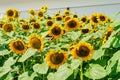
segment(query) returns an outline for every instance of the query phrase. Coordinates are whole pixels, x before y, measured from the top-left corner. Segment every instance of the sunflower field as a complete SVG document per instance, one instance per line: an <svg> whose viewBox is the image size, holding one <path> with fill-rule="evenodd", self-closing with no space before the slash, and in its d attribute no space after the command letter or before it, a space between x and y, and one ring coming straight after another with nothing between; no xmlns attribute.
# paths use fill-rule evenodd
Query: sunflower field
<svg viewBox="0 0 120 80"><path fill-rule="evenodd" d="M59 11L57 12L52 16L48 14L48 6L43 6L37 11L33 9L28 10L28 13L29 17L27 18L22 18L20 17L20 13L18 10L11 8L7 9L4 15L0 20L0 80L92 80L120 80L120 19L118 18L116 19L114 18L120 14L120 12L117 13L111 16L101 13L94 13L89 16L85 15L81 16L81 17L77 14L73 12L71 12L69 8L65 9L63 13Z"/></svg>

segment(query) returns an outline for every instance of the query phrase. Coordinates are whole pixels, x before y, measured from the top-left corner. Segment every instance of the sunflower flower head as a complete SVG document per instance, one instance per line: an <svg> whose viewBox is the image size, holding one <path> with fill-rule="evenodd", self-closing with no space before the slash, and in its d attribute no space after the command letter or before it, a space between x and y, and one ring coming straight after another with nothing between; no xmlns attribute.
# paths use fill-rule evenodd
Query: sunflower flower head
<svg viewBox="0 0 120 80"><path fill-rule="evenodd" d="M53 21L51 20L47 20L46 22L46 26L51 27L52 27L53 23Z"/></svg>
<svg viewBox="0 0 120 80"><path fill-rule="evenodd" d="M30 9L29 11L28 9L28 14L32 15L33 16L37 15L36 14L36 11L34 9Z"/></svg>
<svg viewBox="0 0 120 80"><path fill-rule="evenodd" d="M86 23L88 20L87 16L85 15L81 17L80 20L81 23Z"/></svg>
<svg viewBox="0 0 120 80"><path fill-rule="evenodd" d="M70 14L70 10L66 10L68 9L64 10L64 15L69 16Z"/></svg>
<svg viewBox="0 0 120 80"><path fill-rule="evenodd" d="M90 16L90 21L91 25L94 24L100 23L98 22L98 18L97 13L95 13Z"/></svg>
<svg viewBox="0 0 120 80"><path fill-rule="evenodd" d="M64 20L65 22L69 20L70 19L72 18L69 16L65 16Z"/></svg>
<svg viewBox="0 0 120 80"><path fill-rule="evenodd" d="M64 18L60 15L58 16L56 16L55 19L57 21L62 21L63 19Z"/></svg>
<svg viewBox="0 0 120 80"><path fill-rule="evenodd" d="M14 25L11 23L4 23L2 27L2 30L6 33L8 33L14 31Z"/></svg>
<svg viewBox="0 0 120 80"><path fill-rule="evenodd" d="M40 23L39 22L35 22L32 24L32 28L35 30L39 30L41 27Z"/></svg>
<svg viewBox="0 0 120 80"><path fill-rule="evenodd" d="M29 37L28 43L28 47L35 49L36 49L40 52L43 51L43 45L44 47L43 38L42 37L35 34L31 34Z"/></svg>
<svg viewBox="0 0 120 80"><path fill-rule="evenodd" d="M9 44L10 49L17 54L22 54L26 52L27 48L27 47L23 40L21 39L14 39L16 40L12 40Z"/></svg>
<svg viewBox="0 0 120 80"><path fill-rule="evenodd" d="M79 19L73 18L69 19L69 20L65 22L65 26L67 30L75 30L79 28L80 24L78 20Z"/></svg>
<svg viewBox="0 0 120 80"><path fill-rule="evenodd" d="M43 10L39 10L37 14L39 19L43 19L44 17L44 11Z"/></svg>
<svg viewBox="0 0 120 80"><path fill-rule="evenodd" d="M49 35L55 38L58 38L62 36L64 32L63 33L63 29L60 25L54 24L53 25L50 29L49 31Z"/></svg>
<svg viewBox="0 0 120 80"><path fill-rule="evenodd" d="M30 25L25 23L21 25L21 29L26 32L29 32L30 30Z"/></svg>
<svg viewBox="0 0 120 80"><path fill-rule="evenodd" d="M67 61L68 57L67 53L65 51L61 50L60 51L58 50L51 50L47 53L46 58L47 62L49 66L53 69L56 69L60 66Z"/></svg>
<svg viewBox="0 0 120 80"><path fill-rule="evenodd" d="M6 16L9 18L13 18L15 15L15 10L11 8L10 8L6 10Z"/></svg>
<svg viewBox="0 0 120 80"><path fill-rule="evenodd" d="M98 14L98 22L101 23L106 23L107 21L108 20L106 15L104 14Z"/></svg>
<svg viewBox="0 0 120 80"><path fill-rule="evenodd" d="M81 42L76 46L75 45L74 49L72 49L72 54L74 58L79 58L79 57L83 59L83 61L86 61L91 59L92 55L94 50L93 51L93 46L90 46L92 45L86 42Z"/></svg>

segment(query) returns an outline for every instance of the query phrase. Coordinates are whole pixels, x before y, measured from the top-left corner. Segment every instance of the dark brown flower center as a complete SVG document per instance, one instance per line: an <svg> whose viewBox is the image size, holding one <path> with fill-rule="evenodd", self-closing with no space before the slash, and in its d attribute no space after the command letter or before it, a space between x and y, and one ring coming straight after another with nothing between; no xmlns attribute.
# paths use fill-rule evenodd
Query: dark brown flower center
<svg viewBox="0 0 120 80"><path fill-rule="evenodd" d="M82 29L82 33L88 33L89 31L89 29Z"/></svg>
<svg viewBox="0 0 120 80"><path fill-rule="evenodd" d="M62 63L64 59L64 55L61 53L57 53L59 52L55 53L50 56L50 60L52 63L57 65L58 64Z"/></svg>
<svg viewBox="0 0 120 80"><path fill-rule="evenodd" d="M61 29L60 28L55 26L52 30L52 32L54 35L58 35L61 34Z"/></svg>
<svg viewBox="0 0 120 80"><path fill-rule="evenodd" d="M38 15L39 17L43 17L43 12L39 12Z"/></svg>
<svg viewBox="0 0 120 80"><path fill-rule="evenodd" d="M68 22L68 26L71 28L75 28L77 24L76 21L72 20Z"/></svg>
<svg viewBox="0 0 120 80"><path fill-rule="evenodd" d="M32 19L28 22L33 23L31 22L36 22L36 20L34 19Z"/></svg>
<svg viewBox="0 0 120 80"><path fill-rule="evenodd" d="M53 24L53 22L52 21L48 21L47 24L48 26L52 26Z"/></svg>
<svg viewBox="0 0 120 80"><path fill-rule="evenodd" d="M15 18L18 18L19 16L19 12L17 10L15 13Z"/></svg>
<svg viewBox="0 0 120 80"><path fill-rule="evenodd" d="M86 18L82 18L81 20L82 22L86 22L87 19Z"/></svg>
<svg viewBox="0 0 120 80"><path fill-rule="evenodd" d="M40 24L38 23L34 23L33 26L35 29L39 29L40 28Z"/></svg>
<svg viewBox="0 0 120 80"><path fill-rule="evenodd" d="M80 57L85 57L89 55L90 49L89 51L88 47L84 46L80 46L79 49L76 49L76 54Z"/></svg>
<svg viewBox="0 0 120 80"><path fill-rule="evenodd" d="M112 31L108 31L106 35L106 39L107 41L110 35L111 35Z"/></svg>
<svg viewBox="0 0 120 80"><path fill-rule="evenodd" d="M24 48L25 48L23 43L20 41L16 41L16 43L15 41L13 45L15 49L20 50L24 50Z"/></svg>
<svg viewBox="0 0 120 80"><path fill-rule="evenodd" d="M7 24L4 26L4 30L7 32L9 32L13 31L13 27L12 24Z"/></svg>
<svg viewBox="0 0 120 80"><path fill-rule="evenodd" d="M100 16L100 20L102 21L105 21L105 16Z"/></svg>
<svg viewBox="0 0 120 80"><path fill-rule="evenodd" d="M94 23L98 23L97 17L95 15L92 19Z"/></svg>
<svg viewBox="0 0 120 80"><path fill-rule="evenodd" d="M30 26L29 28L29 25L22 25L22 28L25 30L29 30Z"/></svg>
<svg viewBox="0 0 120 80"><path fill-rule="evenodd" d="M73 18L78 18L78 16L77 15L73 15Z"/></svg>
<svg viewBox="0 0 120 80"><path fill-rule="evenodd" d="M41 47L41 40L35 37L31 39L31 43L29 44L31 44L33 48L38 49L42 48Z"/></svg>
<svg viewBox="0 0 120 80"><path fill-rule="evenodd" d="M70 17L65 17L65 21L66 21L70 20Z"/></svg>
<svg viewBox="0 0 120 80"><path fill-rule="evenodd" d="M62 17L56 17L56 21L61 21L62 19Z"/></svg>
<svg viewBox="0 0 120 80"><path fill-rule="evenodd" d="M13 10L9 10L8 12L8 16L13 16L14 15L14 11Z"/></svg>

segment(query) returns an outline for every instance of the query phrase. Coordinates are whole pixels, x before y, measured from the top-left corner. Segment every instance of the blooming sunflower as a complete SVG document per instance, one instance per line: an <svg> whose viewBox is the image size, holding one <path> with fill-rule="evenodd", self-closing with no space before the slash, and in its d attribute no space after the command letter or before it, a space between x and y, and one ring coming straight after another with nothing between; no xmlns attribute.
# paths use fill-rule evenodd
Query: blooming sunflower
<svg viewBox="0 0 120 80"><path fill-rule="evenodd" d="M53 21L51 20L47 20L46 22L46 26L51 27L52 27L53 23Z"/></svg>
<svg viewBox="0 0 120 80"><path fill-rule="evenodd" d="M67 61L68 57L68 55L65 51L61 50L60 51L58 50L51 50L47 53L46 58L47 62L49 66L53 69L56 69L60 66Z"/></svg>
<svg viewBox="0 0 120 80"><path fill-rule="evenodd" d="M2 27L4 23L5 22L0 21L0 28L2 28Z"/></svg>
<svg viewBox="0 0 120 80"><path fill-rule="evenodd" d="M20 15L19 11L15 10L15 13L14 18L19 18Z"/></svg>
<svg viewBox="0 0 120 80"><path fill-rule="evenodd" d="M58 21L62 21L63 18L60 14L59 16L55 16L55 20Z"/></svg>
<svg viewBox="0 0 120 80"><path fill-rule="evenodd" d="M86 42L81 42L76 46L75 45L74 49L72 49L72 54L74 58L79 58L80 57L85 61L90 60L92 56L94 49L93 51L93 46L90 46L92 45Z"/></svg>
<svg viewBox="0 0 120 80"><path fill-rule="evenodd" d="M70 15L70 10L64 10L64 15Z"/></svg>
<svg viewBox="0 0 120 80"><path fill-rule="evenodd" d="M97 13L95 13L91 15L90 18L90 23L91 25L99 23L98 20L98 18Z"/></svg>
<svg viewBox="0 0 120 80"><path fill-rule="evenodd" d="M111 34L114 30L114 28L112 27L108 27L108 29L105 33L104 37L103 38L102 44L106 44L105 43L108 39Z"/></svg>
<svg viewBox="0 0 120 80"><path fill-rule="evenodd" d="M22 30L26 32L29 32L30 30L30 25L28 24L22 24L21 27Z"/></svg>
<svg viewBox="0 0 120 80"><path fill-rule="evenodd" d="M49 31L49 35L55 38L58 38L62 36L64 32L63 33L63 29L60 25L54 24L53 25L50 29Z"/></svg>
<svg viewBox="0 0 120 80"><path fill-rule="evenodd" d="M32 24L37 21L36 20L35 18L30 18L29 21L30 24Z"/></svg>
<svg viewBox="0 0 120 80"><path fill-rule="evenodd" d="M40 52L43 51L43 45L44 47L43 38L42 37L35 34L31 34L29 37L28 43L28 47L35 49L36 49Z"/></svg>
<svg viewBox="0 0 120 80"><path fill-rule="evenodd" d="M106 23L107 21L108 20L106 15L104 14L98 14L98 22L101 23Z"/></svg>
<svg viewBox="0 0 120 80"><path fill-rule="evenodd" d="M9 18L13 18L15 15L15 10L11 8L9 9L7 9L6 12L6 16Z"/></svg>
<svg viewBox="0 0 120 80"><path fill-rule="evenodd" d="M78 18L78 15L76 14L71 15L74 17L72 18Z"/></svg>
<svg viewBox="0 0 120 80"><path fill-rule="evenodd" d="M36 11L34 9L30 9L29 11L28 9L28 13L31 15L35 16L36 15Z"/></svg>
<svg viewBox="0 0 120 80"><path fill-rule="evenodd" d="M79 19L73 18L69 19L69 20L65 22L65 26L67 30L74 30L79 28L80 24L78 20Z"/></svg>
<svg viewBox="0 0 120 80"><path fill-rule="evenodd" d="M43 10L39 10L37 14L38 14L38 18L43 19L44 17L44 11Z"/></svg>
<svg viewBox="0 0 120 80"><path fill-rule="evenodd" d="M81 33L84 34L91 32L89 31L91 30L87 28L83 29L85 28L81 29Z"/></svg>
<svg viewBox="0 0 120 80"><path fill-rule="evenodd" d="M42 27L41 26L39 22L36 22L32 24L33 29L38 30Z"/></svg>
<svg viewBox="0 0 120 80"><path fill-rule="evenodd" d="M13 31L14 31L14 25L11 23L4 23L2 27L2 30L6 33Z"/></svg>
<svg viewBox="0 0 120 80"><path fill-rule="evenodd" d="M88 20L87 16L85 15L81 17L80 20L81 23L86 23Z"/></svg>
<svg viewBox="0 0 120 80"><path fill-rule="evenodd" d="M18 20L19 24L23 24L27 22L25 19L20 19Z"/></svg>
<svg viewBox="0 0 120 80"><path fill-rule="evenodd" d="M69 20L70 19L72 18L69 16L65 16L64 20L65 22Z"/></svg>
<svg viewBox="0 0 120 80"><path fill-rule="evenodd" d="M25 53L26 49L27 51L27 46L26 45L23 41L22 39L14 39L16 40L12 40L9 44L10 49L17 54L21 54Z"/></svg>

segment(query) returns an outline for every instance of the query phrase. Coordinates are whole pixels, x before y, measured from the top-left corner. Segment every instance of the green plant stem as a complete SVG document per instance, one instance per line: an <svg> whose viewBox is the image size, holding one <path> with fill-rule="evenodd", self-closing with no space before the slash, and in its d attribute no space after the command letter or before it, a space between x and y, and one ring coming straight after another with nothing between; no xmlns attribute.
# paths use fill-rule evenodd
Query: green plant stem
<svg viewBox="0 0 120 80"><path fill-rule="evenodd" d="M83 67L82 69L83 61L80 66L80 80L83 80L83 69L82 71Z"/></svg>
<svg viewBox="0 0 120 80"><path fill-rule="evenodd" d="M24 62L22 62L23 66L23 72L25 72L25 67Z"/></svg>

